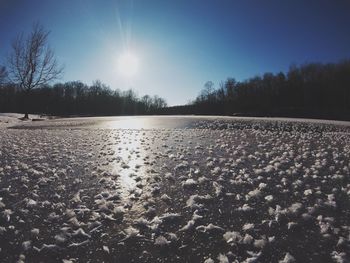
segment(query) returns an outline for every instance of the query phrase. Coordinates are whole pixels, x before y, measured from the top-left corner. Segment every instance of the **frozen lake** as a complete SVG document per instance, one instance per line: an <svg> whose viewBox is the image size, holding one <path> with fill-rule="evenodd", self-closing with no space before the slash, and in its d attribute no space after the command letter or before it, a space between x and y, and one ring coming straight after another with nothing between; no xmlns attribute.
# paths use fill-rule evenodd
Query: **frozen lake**
<svg viewBox="0 0 350 263"><path fill-rule="evenodd" d="M0 127L0 258L7 262L15 262L21 259L26 262L261 262L345 262L349 261L350 229L350 124L346 122L288 119L176 116L146 117L102 117L62 119L11 124Z"/></svg>
<svg viewBox="0 0 350 263"><path fill-rule="evenodd" d="M66 118L62 118L54 120L35 122L27 122L17 123L17 125L12 125L18 128L22 128L33 129L37 128L54 129L72 129L76 128L83 129L173 129L194 128L199 122L204 121L212 122L219 121L223 121L224 124L233 124L238 122L251 123L257 122L270 123L302 123L321 124L343 126L350 126L350 122L341 121L309 119L285 118L266 118L244 117L207 116L124 116L120 117L88 117Z"/></svg>

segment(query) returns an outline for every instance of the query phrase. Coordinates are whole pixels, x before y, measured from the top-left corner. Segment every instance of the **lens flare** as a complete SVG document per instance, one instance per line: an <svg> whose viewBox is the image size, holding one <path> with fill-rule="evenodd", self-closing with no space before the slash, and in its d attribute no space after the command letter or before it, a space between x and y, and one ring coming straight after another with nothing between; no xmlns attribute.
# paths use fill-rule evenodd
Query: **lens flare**
<svg viewBox="0 0 350 263"><path fill-rule="evenodd" d="M128 51L120 55L118 62L118 72L122 75L126 77L131 77L136 75L138 71L139 67L139 60L137 56L133 53L129 51Z"/></svg>

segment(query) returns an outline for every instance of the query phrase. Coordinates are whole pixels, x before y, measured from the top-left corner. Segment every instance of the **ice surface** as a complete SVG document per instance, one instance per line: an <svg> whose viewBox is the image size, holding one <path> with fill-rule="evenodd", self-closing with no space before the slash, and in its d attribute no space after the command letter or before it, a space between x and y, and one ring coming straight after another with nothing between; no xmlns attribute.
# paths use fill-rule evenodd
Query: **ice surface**
<svg viewBox="0 0 350 263"><path fill-rule="evenodd" d="M10 124L0 125L0 247L0 257L7 262L46 262L53 257L62 262L112 262L117 257L123 262L137 261L146 262L302 262L306 259L315 262L349 262L350 210L349 206L350 190L350 129L343 123L339 123L257 119L207 119L203 117L189 123L186 128L117 129L100 125L87 128L81 124L84 120L73 122L69 120L28 124L20 129L8 129Z"/></svg>

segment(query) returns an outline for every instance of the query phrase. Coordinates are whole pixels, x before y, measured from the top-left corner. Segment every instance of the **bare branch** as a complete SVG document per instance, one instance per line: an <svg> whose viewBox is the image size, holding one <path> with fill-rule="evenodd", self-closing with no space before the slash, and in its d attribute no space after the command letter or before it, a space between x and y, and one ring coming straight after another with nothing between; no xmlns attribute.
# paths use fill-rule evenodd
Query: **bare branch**
<svg viewBox="0 0 350 263"><path fill-rule="evenodd" d="M59 77L64 69L59 67L53 51L48 47L48 39L49 31L47 31L38 23L33 25L32 31L25 40L22 34L13 41L12 46L13 51L8 59L9 69L9 77L13 82L18 84L23 90L28 91L45 84Z"/></svg>
<svg viewBox="0 0 350 263"><path fill-rule="evenodd" d="M7 76L7 72L5 67L4 66L0 66L0 85L3 84Z"/></svg>

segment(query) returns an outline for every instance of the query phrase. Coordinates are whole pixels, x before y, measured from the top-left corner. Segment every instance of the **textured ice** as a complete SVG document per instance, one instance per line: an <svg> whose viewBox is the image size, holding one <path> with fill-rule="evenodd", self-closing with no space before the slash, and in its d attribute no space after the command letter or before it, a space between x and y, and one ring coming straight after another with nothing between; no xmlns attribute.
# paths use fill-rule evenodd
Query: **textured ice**
<svg viewBox="0 0 350 263"><path fill-rule="evenodd" d="M116 129L102 127L83 128L78 125L67 127L59 121L48 124L41 122L37 128L14 129L0 128L0 232L1 244L0 257L6 262L48 262L54 257L60 262L111 262L117 258L122 262L169 262L294 262L302 262L306 259L311 262L349 262L348 248L350 231L349 211L350 183L349 178L350 143L349 128L312 122L293 122L285 120L228 120L219 118L209 121L203 118L184 129Z"/></svg>

